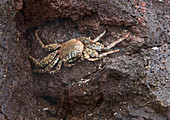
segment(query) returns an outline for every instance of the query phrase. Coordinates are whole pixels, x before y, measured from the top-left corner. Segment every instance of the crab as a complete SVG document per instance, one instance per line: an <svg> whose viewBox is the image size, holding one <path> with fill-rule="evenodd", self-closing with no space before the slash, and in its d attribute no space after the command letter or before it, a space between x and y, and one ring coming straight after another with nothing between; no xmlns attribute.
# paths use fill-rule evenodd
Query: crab
<svg viewBox="0 0 170 120"><path fill-rule="evenodd" d="M72 39L68 41L61 44L54 44L44 45L38 34L38 29L35 33L35 37L41 47L42 48L51 53L45 57L41 60L39 61L30 55L29 54L29 59L34 63L35 67L33 70L33 72L40 73L46 73L53 74L59 71L62 65L63 62L65 64L63 65L70 67L74 65L76 61L82 61L86 59L86 60L91 61L95 61L101 59L109 54L111 54L115 53L119 51L119 49L110 51L107 51L103 53L98 53L104 50L108 50L115 46L117 44L129 37L130 33L126 34L124 37L120 38L116 41L105 47L104 45L97 41L106 33L106 30L93 40L89 38L85 37L81 37L74 39ZM55 70L51 70L55 67L53 66L56 66Z"/></svg>

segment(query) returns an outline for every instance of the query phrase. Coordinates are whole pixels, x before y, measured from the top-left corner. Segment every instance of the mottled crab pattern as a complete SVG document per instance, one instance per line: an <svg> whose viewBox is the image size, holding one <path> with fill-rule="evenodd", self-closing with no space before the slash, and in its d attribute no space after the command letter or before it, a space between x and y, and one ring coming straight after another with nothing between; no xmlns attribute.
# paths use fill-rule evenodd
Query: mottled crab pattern
<svg viewBox="0 0 170 120"><path fill-rule="evenodd" d="M60 44L54 44L44 45L44 44L38 35L38 29L35 33L35 37L41 47L47 51L52 52L47 56L43 58L43 59L39 61L30 55L29 54L29 59L34 63L36 67L33 70L33 72L42 73L48 73L53 74L59 71L62 65L63 62L64 64L64 65L69 67L74 65L76 63L74 62L78 60L82 61L86 59L90 61L95 61L100 59L109 54L111 54L119 51L119 49L112 51L105 52L100 54L97 52L104 50L108 50L113 47L118 43L126 39L129 35L129 33L123 37L112 43L108 46L105 47L104 45L98 42L97 41L104 35L106 31L105 31L93 40L89 38L85 37L81 37L74 39L72 39L64 43ZM55 66L56 65L55 71L51 69Z"/></svg>

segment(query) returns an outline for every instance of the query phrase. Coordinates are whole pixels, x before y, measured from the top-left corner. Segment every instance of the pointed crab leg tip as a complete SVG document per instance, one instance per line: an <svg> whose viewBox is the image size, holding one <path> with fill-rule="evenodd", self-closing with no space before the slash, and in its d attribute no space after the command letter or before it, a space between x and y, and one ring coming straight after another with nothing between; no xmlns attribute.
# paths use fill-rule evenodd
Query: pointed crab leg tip
<svg viewBox="0 0 170 120"><path fill-rule="evenodd" d="M110 53L115 53L120 51L120 49L116 49L118 50L111 51Z"/></svg>
<svg viewBox="0 0 170 120"><path fill-rule="evenodd" d="M127 37L125 38L129 37L130 33L128 33L125 37Z"/></svg>
<svg viewBox="0 0 170 120"><path fill-rule="evenodd" d="M115 52L119 52L120 50L121 49L117 49L116 51L115 49Z"/></svg>
<svg viewBox="0 0 170 120"><path fill-rule="evenodd" d="M107 32L106 31L105 29L103 33L102 33L97 37L93 40L94 43L98 41L102 36L105 36L103 35Z"/></svg>
<svg viewBox="0 0 170 120"><path fill-rule="evenodd" d="M101 35L103 36L106 32L106 31L105 29Z"/></svg>

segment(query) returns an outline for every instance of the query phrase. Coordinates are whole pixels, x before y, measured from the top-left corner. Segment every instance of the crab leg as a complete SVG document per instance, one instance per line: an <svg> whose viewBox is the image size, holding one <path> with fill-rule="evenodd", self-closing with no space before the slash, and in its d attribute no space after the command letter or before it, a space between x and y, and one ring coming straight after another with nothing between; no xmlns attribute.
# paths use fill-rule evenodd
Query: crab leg
<svg viewBox="0 0 170 120"><path fill-rule="evenodd" d="M84 37L78 37L80 38L76 38L85 44L90 44L94 43L90 38Z"/></svg>
<svg viewBox="0 0 170 120"><path fill-rule="evenodd" d="M52 72L52 71L50 71L57 64L57 67L55 73L60 70L62 61L61 60L59 61L59 56L56 57L55 60L52 61L50 64L45 67L45 69L39 69L38 68L33 70L34 72L36 72L36 73L50 73L51 74L54 73L54 71ZM58 61L59 61L59 62ZM58 64L57 63L58 63Z"/></svg>
<svg viewBox="0 0 170 120"><path fill-rule="evenodd" d="M50 63L51 61L52 63L52 61L58 53L58 51L55 51L51 53L40 61L36 60L35 58L30 55L29 54L29 59L38 67L43 67Z"/></svg>
<svg viewBox="0 0 170 120"><path fill-rule="evenodd" d="M128 33L128 34L114 42L110 44L110 45L103 48L105 50L107 50L113 47L117 44L129 37L130 33Z"/></svg>
<svg viewBox="0 0 170 120"><path fill-rule="evenodd" d="M106 30L97 37L93 40L89 39L91 38L84 37L80 37L77 39L81 41L85 44L88 45L89 44L96 43L106 32Z"/></svg>
<svg viewBox="0 0 170 120"><path fill-rule="evenodd" d="M35 37L39 43L40 46L47 51L52 51L57 50L60 46L61 48L61 44L54 44L44 45L44 44L40 38L38 34L38 29L35 33Z"/></svg>
<svg viewBox="0 0 170 120"><path fill-rule="evenodd" d="M93 40L93 42L97 42L106 32L106 31L105 29L103 33L102 33L97 37Z"/></svg>
<svg viewBox="0 0 170 120"><path fill-rule="evenodd" d="M65 63L65 66L70 67L74 66L76 63Z"/></svg>
<svg viewBox="0 0 170 120"><path fill-rule="evenodd" d="M107 52L99 54L100 55L94 56L97 58L85 58L90 61L95 61L101 59L109 54L111 54L121 51L118 49L116 50Z"/></svg>
<svg viewBox="0 0 170 120"><path fill-rule="evenodd" d="M56 56L52 62L45 67L45 71L49 71L50 70L56 65L59 60L59 56Z"/></svg>
<svg viewBox="0 0 170 120"><path fill-rule="evenodd" d="M56 70L52 70L47 73L51 74L54 74L58 72L61 68L62 64L62 60L60 60L57 65Z"/></svg>

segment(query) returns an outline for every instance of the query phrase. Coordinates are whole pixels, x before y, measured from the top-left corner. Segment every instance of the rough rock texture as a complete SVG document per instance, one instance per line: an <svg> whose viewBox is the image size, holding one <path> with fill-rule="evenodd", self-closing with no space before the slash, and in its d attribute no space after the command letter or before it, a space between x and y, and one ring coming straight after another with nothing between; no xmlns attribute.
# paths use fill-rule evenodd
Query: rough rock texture
<svg viewBox="0 0 170 120"><path fill-rule="evenodd" d="M168 108L170 104L170 90L169 75L170 71L169 58L170 51L169 40L169 17L168 8L170 1L166 0L161 1L159 0L150 1L142 0L40 0L14 0L14 3L7 0L1 0L0 5L0 22L0 91L0 119L9 120L30 120L34 119L47 120L56 120L60 119L67 120L76 120L85 119L94 120L98 119L103 120L156 120L165 120L170 119L170 109ZM27 52L36 58L41 59L49 53L40 48L40 47L35 39L34 34L38 28L40 37L45 44L56 43L62 43L76 37L84 36L94 38L106 29L107 32L102 39L99 41L106 45L119 38L125 34L125 30L130 32L131 36L125 41L117 45L114 49L121 48L121 52L108 56L101 60L92 62L86 60L70 68L62 66L60 72L54 75L44 74L38 74L31 71L34 65L29 62Z"/></svg>
<svg viewBox="0 0 170 120"><path fill-rule="evenodd" d="M36 118L37 115L35 114L37 110L36 101L35 96L33 96L32 85L32 79L30 69L30 65L28 60L27 55L26 41L24 39L20 41L18 37L20 33L16 30L15 21L14 21L16 13L15 6L13 2L6 0L1 0L0 3L0 35L0 119L3 120L13 120L20 119L18 120L28 119L32 119Z"/></svg>

